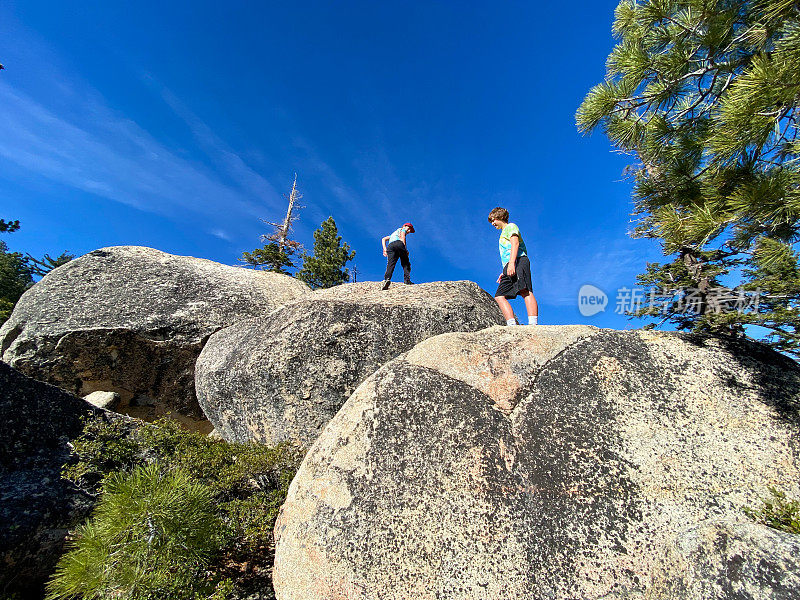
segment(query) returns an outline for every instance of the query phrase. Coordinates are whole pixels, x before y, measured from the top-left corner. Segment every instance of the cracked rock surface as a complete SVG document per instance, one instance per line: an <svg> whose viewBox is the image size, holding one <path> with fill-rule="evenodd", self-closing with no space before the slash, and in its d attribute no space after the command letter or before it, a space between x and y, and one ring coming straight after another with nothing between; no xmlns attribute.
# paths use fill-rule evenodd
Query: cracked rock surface
<svg viewBox="0 0 800 600"><path fill-rule="evenodd" d="M427 338L448 332L480 330L503 322L502 316L492 297L472 281L426 283L409 286L397 284L384 291L378 282L352 283L314 292L306 298L288 304L266 316L238 323L213 334L196 363L196 386L200 405L219 433L228 441L254 441L271 444L290 439L309 446L359 384L382 365Z"/></svg>
<svg viewBox="0 0 800 600"><path fill-rule="evenodd" d="M9 320L0 328L0 351L3 360L31 377L56 385L81 397L95 391L118 392L121 398L120 412L132 406L157 407L201 419L194 391L194 363L209 335L240 320L270 312L285 303L311 292L301 281L284 275L227 266L203 259L170 255L151 248L124 246L95 250L52 271L22 296Z"/></svg>
<svg viewBox="0 0 800 600"><path fill-rule="evenodd" d="M344 600L514 600L519 599L594 600L663 598L657 594L681 575L680 559L664 560L666 550L708 519L747 524L743 506L756 507L773 485L796 497L800 480L800 367L792 361L757 344L670 333L609 331L580 326L496 327L473 333L453 333L430 338L378 370L358 387L312 446L293 482L277 523L274 584L278 600L333 598ZM787 597L765 588L754 596L718 595L713 598L795 598L800 592L796 586ZM744 578L758 572L757 564L740 570Z"/></svg>

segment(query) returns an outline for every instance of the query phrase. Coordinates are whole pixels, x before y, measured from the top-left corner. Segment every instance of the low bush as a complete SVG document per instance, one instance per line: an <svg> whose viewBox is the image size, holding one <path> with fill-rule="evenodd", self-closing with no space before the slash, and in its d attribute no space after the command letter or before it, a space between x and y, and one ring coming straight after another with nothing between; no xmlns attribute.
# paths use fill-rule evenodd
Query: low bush
<svg viewBox="0 0 800 600"><path fill-rule="evenodd" d="M76 530L69 550L60 562L48 586L49 598L93 598L111 596L135 600L152 597L177 598L187 597L185 591L194 589L198 580L210 586L200 575L221 549L222 527L214 505L213 493L207 485L193 481L186 471L178 468L166 473L156 464L134 467L130 473L116 472L104 481L102 498L91 519Z"/></svg>
<svg viewBox="0 0 800 600"><path fill-rule="evenodd" d="M770 489L771 498L762 500L762 507L758 510L748 508L744 510L750 517L763 524L773 528L791 533L800 534L800 503L796 500L790 500L785 493L776 489L771 487Z"/></svg>
<svg viewBox="0 0 800 600"><path fill-rule="evenodd" d="M92 599L121 598L143 600L212 598L218 600L242 597L271 597L272 532L277 515L303 454L298 447L287 443L272 447L249 444L230 444L181 429L174 421L164 420L151 424L119 420L107 422L89 421L82 435L73 443L76 460L65 467L63 476L100 500L91 519L75 531L69 550L62 558L49 588L49 599Z"/></svg>

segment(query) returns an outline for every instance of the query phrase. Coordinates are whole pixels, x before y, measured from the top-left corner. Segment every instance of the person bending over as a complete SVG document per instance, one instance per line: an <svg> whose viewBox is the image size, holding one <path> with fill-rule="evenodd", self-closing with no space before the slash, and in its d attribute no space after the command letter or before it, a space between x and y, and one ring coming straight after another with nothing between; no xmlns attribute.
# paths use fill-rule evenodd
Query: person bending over
<svg viewBox="0 0 800 600"><path fill-rule="evenodd" d="M385 290L390 286L391 280L397 260L399 259L403 268L405 284L412 284L410 277L411 266L406 243L406 238L407 234L416 232L413 226L410 222L395 230L391 235L382 238L383 254L387 259L387 266L382 289Z"/></svg>

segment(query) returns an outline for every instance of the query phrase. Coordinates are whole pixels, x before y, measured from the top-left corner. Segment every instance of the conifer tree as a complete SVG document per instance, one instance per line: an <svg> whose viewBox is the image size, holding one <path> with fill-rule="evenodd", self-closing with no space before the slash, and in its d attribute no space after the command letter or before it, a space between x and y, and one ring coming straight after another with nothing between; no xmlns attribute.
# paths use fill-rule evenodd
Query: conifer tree
<svg viewBox="0 0 800 600"><path fill-rule="evenodd" d="M255 249L251 252L243 252L240 261L253 267L284 274L290 273L285 269L294 267L294 263L292 259L294 252L292 248L288 247L282 251L276 242L268 242L263 247Z"/></svg>
<svg viewBox="0 0 800 600"><path fill-rule="evenodd" d="M260 236L265 245L250 252L243 252L242 256L239 261L253 267L284 274L290 274L286 269L295 267L293 257L297 252L302 250L302 245L289 237L294 222L298 217L296 211L302 208L298 202L302 197L297 187L297 177L296 173L289 196L284 195L288 203L287 213L283 221L279 223L275 222L263 221L273 228L273 232Z"/></svg>
<svg viewBox="0 0 800 600"><path fill-rule="evenodd" d="M19 229L20 225L19 220L9 221L8 222L3 219L0 219L0 232L13 232Z"/></svg>
<svg viewBox="0 0 800 600"><path fill-rule="evenodd" d="M769 332L766 340L776 349L796 355L800 355L800 266L798 262L799 256L789 245L769 238L762 238L746 261L743 270L745 281L744 288L759 293L762 306L759 312L750 316L749 323L766 328Z"/></svg>
<svg viewBox="0 0 800 600"><path fill-rule="evenodd" d="M619 149L637 160L629 169L634 181L635 214L639 219L632 235L660 240L667 262L650 264L639 282L665 289L692 288L697 297L692 310L686 311L685 295L667 296L661 309L641 309L634 314L674 322L679 328L741 334L747 324L765 325L775 333L769 340L781 350L797 349L796 318L786 303L800 291L800 280L791 277L776 288L775 271L797 270L797 255L791 250L800 233L800 141L798 137L798 108L800 104L800 2L787 0L621 0L616 10L613 34L620 40L607 59L607 79L590 91L575 115L580 132L590 132L599 126ZM761 283L781 296L741 311L734 300L720 304L711 293L723 287L731 298L751 298L742 292L754 292Z"/></svg>
<svg viewBox="0 0 800 600"><path fill-rule="evenodd" d="M314 256L305 254L303 258L303 266L297 277L313 288L327 288L347 282L349 278L349 273L345 266L347 262L353 260L356 253L352 251L347 243L342 244L342 236L338 235L338 229L332 215L321 224L320 228L314 232Z"/></svg>
<svg viewBox="0 0 800 600"><path fill-rule="evenodd" d="M58 257L54 258L47 254L41 259L34 258L30 253L26 253L25 261L27 262L29 272L33 275L43 277L48 274L52 270L69 262L75 258L75 256L66 252L62 252Z"/></svg>
<svg viewBox="0 0 800 600"><path fill-rule="evenodd" d="M33 285L33 279L23 255L17 252L9 252L6 243L0 240L0 326L10 317L16 303L25 291Z"/></svg>
<svg viewBox="0 0 800 600"><path fill-rule="evenodd" d="M27 266L25 258L21 253L8 251L8 247L5 242L0 241L0 326L10 317L16 303L24 292L33 284L32 276ZM19 229L19 221L6 222L0 219L0 232L13 232Z"/></svg>
<svg viewBox="0 0 800 600"><path fill-rule="evenodd" d="M33 276L45 276L49 271L73 259L73 255L62 253L58 258L53 258L47 253L40 261L28 253L25 257L20 252L10 252L5 242L0 241L0 326L10 317L16 303L25 291L33 285ZM0 225L5 224L5 230L0 226L0 231L13 232L19 229L19 221L13 221L9 223L0 220Z"/></svg>
<svg viewBox="0 0 800 600"><path fill-rule="evenodd" d="M54 576L48 585L48 600L80 598L125 598L138 599L164 598L189 599L198 597L193 590L201 572L222 546L219 519L215 510L213 490L208 486L193 480L185 470L179 468L165 474L157 463L135 467L131 473L116 472L110 475L103 485L103 494L92 519L77 528L69 550L61 559Z"/></svg>

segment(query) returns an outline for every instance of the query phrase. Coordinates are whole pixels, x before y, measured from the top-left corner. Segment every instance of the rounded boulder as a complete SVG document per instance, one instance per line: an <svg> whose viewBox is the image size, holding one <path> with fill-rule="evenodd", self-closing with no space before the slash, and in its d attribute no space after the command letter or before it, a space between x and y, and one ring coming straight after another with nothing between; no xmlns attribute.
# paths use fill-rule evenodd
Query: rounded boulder
<svg viewBox="0 0 800 600"><path fill-rule="evenodd" d="M210 338L198 360L196 370L196 386L201 407L219 432L228 441L255 441L272 445L288 439L309 446L358 385L382 365L426 339L446 332L479 330L502 322L502 316L493 298L473 282L457 281L393 286L384 291L377 282L352 283L316 291L305 299L293 302L266 316L239 323L218 332Z"/></svg>
<svg viewBox="0 0 800 600"><path fill-rule="evenodd" d="M98 390L120 393L122 412L129 408L162 412L169 410L196 418L202 417L194 392L194 363L208 337L223 327L267 312L311 292L305 284L288 276L223 265L208 260L172 255L146 247L120 246L95 250L52 271L25 293L0 331L0 353L4 361L24 373L82 397Z"/></svg>
<svg viewBox="0 0 800 600"><path fill-rule="evenodd" d="M689 528L711 519L747 522L744 506L756 506L772 485L796 497L800 478L798 452L800 367L791 360L757 344L668 333L609 331L580 326L491 327L481 332L447 334L427 340L384 366L359 386L313 445L293 481L276 525L275 589L278 600L318 598L399 600L646 599L680 574L665 572L664 552Z"/></svg>

